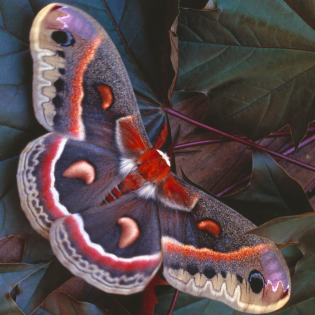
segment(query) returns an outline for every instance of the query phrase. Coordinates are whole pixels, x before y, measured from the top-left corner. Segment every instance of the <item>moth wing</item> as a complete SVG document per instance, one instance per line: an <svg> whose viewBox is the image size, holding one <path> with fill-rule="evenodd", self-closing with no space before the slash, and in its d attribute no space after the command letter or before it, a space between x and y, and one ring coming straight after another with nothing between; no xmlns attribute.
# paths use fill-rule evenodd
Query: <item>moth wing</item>
<svg viewBox="0 0 315 315"><path fill-rule="evenodd" d="M110 203L106 202L106 196L115 191L121 182L125 182L126 174L121 171L119 156L115 147L111 146L104 148L91 143L67 138L54 134L47 134L29 143L21 155L17 177L22 207L34 229L44 237L49 238L54 252L59 260L76 275L81 277L91 284L107 292L125 294L130 294L143 290L161 264L160 232L156 206L155 202L143 199L133 192L121 193L118 199Z"/></svg>
<svg viewBox="0 0 315 315"><path fill-rule="evenodd" d="M50 232L50 241L54 252L60 262L74 274L82 278L94 286L106 292L121 294L132 294L143 290L157 271L162 261L162 256L160 246L160 234L158 216L155 202L139 198L135 193L130 193L118 200L105 206L91 208L79 213L60 218L53 223Z"/></svg>
<svg viewBox="0 0 315 315"><path fill-rule="evenodd" d="M278 309L288 301L290 294L290 275L285 262L280 252L272 242L254 235L243 235L256 226L232 209L210 196L196 189L174 175L170 179L165 179L171 181L173 189L170 194L167 190L169 185L160 186L159 196L161 201L158 205L161 226L164 273L165 278L171 285L180 290L194 295L201 296L221 301L240 311L254 313L265 313Z"/></svg>
<svg viewBox="0 0 315 315"><path fill-rule="evenodd" d="M53 221L60 217L80 212L88 208L100 205L110 190L122 180L123 176L120 172L120 160L117 154L117 149L110 140L111 145L98 146L88 142L74 140L50 133L43 136L29 143L21 154L18 167L17 180L22 208L35 230L45 238L49 238L49 230Z"/></svg>
<svg viewBox="0 0 315 315"><path fill-rule="evenodd" d="M80 9L64 4L53 3L40 10L33 23L30 36L31 50L34 63L33 90L33 100L36 117L41 124L48 130L64 136L96 143L102 143L103 133L103 127L112 123L114 119L130 116L141 131L142 137L149 143L139 112L133 89L123 62L115 46L106 32L97 21Z"/></svg>

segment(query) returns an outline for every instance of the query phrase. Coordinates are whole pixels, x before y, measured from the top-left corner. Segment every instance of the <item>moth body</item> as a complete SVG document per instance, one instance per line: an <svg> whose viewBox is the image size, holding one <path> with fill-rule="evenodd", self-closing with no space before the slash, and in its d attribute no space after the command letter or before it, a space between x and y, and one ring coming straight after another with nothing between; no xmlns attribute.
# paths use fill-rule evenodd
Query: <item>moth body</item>
<svg viewBox="0 0 315 315"><path fill-rule="evenodd" d="M22 209L35 230L50 241L53 251L61 263L73 273L106 293L131 294L144 290L163 262L163 274L169 283L180 290L195 295L219 300L238 310L253 313L266 313L280 308L289 300L291 289L289 270L280 252L273 243L265 239L245 233L256 226L229 207L185 182L171 172L169 159L163 152L159 151L161 140L156 148L151 145L143 124L129 77L117 50L106 32L92 17L77 8L64 4L52 3L41 10L34 21L30 35L31 51L34 62L33 95L35 115L40 123L50 132L28 144L21 154L17 177Z"/></svg>

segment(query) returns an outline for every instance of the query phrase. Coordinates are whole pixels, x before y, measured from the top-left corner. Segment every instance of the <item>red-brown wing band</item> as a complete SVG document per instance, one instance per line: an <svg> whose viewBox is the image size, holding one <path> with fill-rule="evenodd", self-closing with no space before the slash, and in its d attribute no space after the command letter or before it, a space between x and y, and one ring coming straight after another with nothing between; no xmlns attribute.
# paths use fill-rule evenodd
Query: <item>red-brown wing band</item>
<svg viewBox="0 0 315 315"><path fill-rule="evenodd" d="M49 230L52 223L55 219L63 216L69 214L68 210L59 202L59 194L55 187L55 179L54 172L56 163L64 149L67 139L53 134L47 134L29 143L21 154L17 176L17 180L19 192L21 199L21 206L34 229L45 238L49 239Z"/></svg>
<svg viewBox="0 0 315 315"><path fill-rule="evenodd" d="M171 194L159 201L159 212L162 235L162 245L164 269L163 273L166 279L171 285L180 290L191 294L218 300L240 311L252 313L264 313L273 311L283 306L289 299L291 288L289 271L281 254L273 243L253 235L245 235L243 234L254 227L252 223L222 203L186 184L174 176L181 188L187 192L174 195L174 199L183 199L185 194L191 195L190 191L194 191L197 198L190 211L177 209L173 205Z"/></svg>
<svg viewBox="0 0 315 315"><path fill-rule="evenodd" d="M76 213L88 208L100 205L102 201L115 185L121 182L123 178L119 172L119 161L115 152L115 148L111 148L113 151L88 143L65 138L54 134L47 134L29 143L21 154L17 176L18 187L21 199L22 208L34 229L45 238L49 239L49 230L53 221L58 218L72 213Z"/></svg>
<svg viewBox="0 0 315 315"><path fill-rule="evenodd" d="M131 115L141 129L141 133L144 134L144 127L142 123L131 83L123 63L115 46L108 35L96 20L81 10L68 5L55 3L47 6L40 11L36 17L32 26L30 37L32 57L34 61L33 94L35 114L39 122L47 129L67 137L88 141L101 146L106 137L102 129L113 125L116 119Z"/></svg>
<svg viewBox="0 0 315 315"><path fill-rule="evenodd" d="M155 214L156 210L152 212L149 205L149 213L142 209L146 215L129 210L145 206L145 201L125 199L126 204L122 203L125 210L119 205L120 201L106 206L104 215L100 210L90 210L86 213L72 215L59 219L53 223L50 234L50 239L53 250L60 262L74 274L81 277L91 284L106 292L122 294L132 294L143 290L160 266L162 259L160 248L159 231Z"/></svg>

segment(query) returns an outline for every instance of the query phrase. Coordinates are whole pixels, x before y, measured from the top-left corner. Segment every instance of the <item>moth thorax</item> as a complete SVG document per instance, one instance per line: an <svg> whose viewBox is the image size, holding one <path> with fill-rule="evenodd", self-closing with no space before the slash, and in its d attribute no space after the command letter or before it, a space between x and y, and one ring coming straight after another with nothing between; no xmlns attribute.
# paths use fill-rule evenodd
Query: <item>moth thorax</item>
<svg viewBox="0 0 315 315"><path fill-rule="evenodd" d="M163 152L159 150L156 151L162 156L162 157L166 162L168 165L168 166L172 166L171 165L168 155Z"/></svg>

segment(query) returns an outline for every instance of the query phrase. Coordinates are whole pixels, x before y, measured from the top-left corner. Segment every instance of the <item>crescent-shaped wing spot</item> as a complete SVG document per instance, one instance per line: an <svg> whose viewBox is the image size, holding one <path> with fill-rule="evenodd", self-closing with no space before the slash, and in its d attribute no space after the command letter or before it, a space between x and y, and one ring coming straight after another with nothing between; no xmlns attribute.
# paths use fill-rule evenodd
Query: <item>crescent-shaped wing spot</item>
<svg viewBox="0 0 315 315"><path fill-rule="evenodd" d="M139 227L138 226L137 222L129 217L120 217L117 222L120 226L122 231L120 239L118 245L119 248L122 249L132 244L140 235Z"/></svg>
<svg viewBox="0 0 315 315"><path fill-rule="evenodd" d="M82 160L74 163L65 170L62 175L63 177L72 178L77 178L81 179L85 181L86 185L89 185L93 183L95 179L95 170L93 166L89 163L86 161Z"/></svg>
<svg viewBox="0 0 315 315"><path fill-rule="evenodd" d="M218 239L220 235L221 230L220 225L215 222L211 220L207 219L207 220L200 221L197 225L200 230L204 230L211 234L214 238Z"/></svg>
<svg viewBox="0 0 315 315"><path fill-rule="evenodd" d="M112 104L113 102L113 95L110 87L106 85L98 85L96 87L101 96L102 100L101 106L105 112Z"/></svg>

